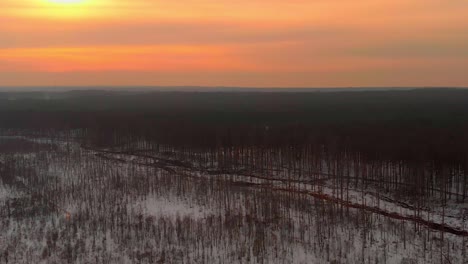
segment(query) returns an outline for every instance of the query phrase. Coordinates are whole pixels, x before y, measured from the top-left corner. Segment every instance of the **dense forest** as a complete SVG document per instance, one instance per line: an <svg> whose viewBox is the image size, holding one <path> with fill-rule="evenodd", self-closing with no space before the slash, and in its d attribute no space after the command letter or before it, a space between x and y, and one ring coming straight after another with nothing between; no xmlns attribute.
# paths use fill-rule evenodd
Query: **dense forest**
<svg viewBox="0 0 468 264"><path fill-rule="evenodd" d="M20 262L13 247L23 239L40 242L38 232L48 237L45 245L29 247L30 258L38 254L45 261L125 263L119 250L133 263L288 263L466 263L468 228L468 89L419 89L414 90L305 92L163 92L95 91L0 93L0 173L4 194L0 196L1 227L11 231L0 237L0 263ZM12 230L18 228L27 234L25 239ZM41 221L49 223L37 232Z"/></svg>

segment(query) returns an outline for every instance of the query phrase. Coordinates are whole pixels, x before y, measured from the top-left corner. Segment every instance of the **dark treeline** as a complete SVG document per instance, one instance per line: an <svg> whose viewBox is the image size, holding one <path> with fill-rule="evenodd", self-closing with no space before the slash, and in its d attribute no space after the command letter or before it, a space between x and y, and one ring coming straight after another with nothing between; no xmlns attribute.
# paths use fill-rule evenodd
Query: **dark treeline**
<svg viewBox="0 0 468 264"><path fill-rule="evenodd" d="M21 129L48 132L80 132L84 144L96 147L134 149L134 143L139 141L141 147L180 153L191 157L205 152L222 167L247 166L262 170L271 168L271 164L282 164L291 170L300 171L301 177L322 178L316 172L335 176L339 185L357 184L362 181L379 183L377 187L423 196L443 195L444 200L453 194L457 200L465 200L468 193L465 173L468 169L468 91L451 89L429 89L405 91L379 91L312 93L183 93L176 92L150 93L75 92L62 97L56 96L52 99L22 98L13 100L7 95L0 96L0 126L4 129Z"/></svg>

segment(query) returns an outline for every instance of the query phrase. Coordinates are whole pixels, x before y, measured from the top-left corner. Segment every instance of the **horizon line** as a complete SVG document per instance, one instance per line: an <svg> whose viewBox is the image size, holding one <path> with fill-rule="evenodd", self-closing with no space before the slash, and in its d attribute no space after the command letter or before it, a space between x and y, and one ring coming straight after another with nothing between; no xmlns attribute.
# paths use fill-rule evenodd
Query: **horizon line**
<svg viewBox="0 0 468 264"><path fill-rule="evenodd" d="M272 86L273 87L265 86L260 87L250 86L214 86L192 85L52 85L54 86L46 85L30 85L16 86L6 85L4 86L0 85L0 89L8 89L25 88L38 89L45 88L49 89L72 88L107 88L118 89L133 88L156 89L186 88L190 88L197 89L195 88L214 89L253 89L257 90L268 89L289 89L300 90L323 89L468 89L468 86L342 86L320 87L297 87L293 86L289 87L285 86L278 87Z"/></svg>

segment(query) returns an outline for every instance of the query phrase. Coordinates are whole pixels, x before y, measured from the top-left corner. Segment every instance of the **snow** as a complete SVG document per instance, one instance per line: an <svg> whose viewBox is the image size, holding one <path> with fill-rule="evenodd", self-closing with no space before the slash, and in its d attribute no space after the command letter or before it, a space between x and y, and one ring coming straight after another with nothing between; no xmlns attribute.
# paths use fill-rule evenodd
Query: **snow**
<svg viewBox="0 0 468 264"><path fill-rule="evenodd" d="M12 190L8 187L0 183L0 202L4 202L9 199L12 198Z"/></svg>
<svg viewBox="0 0 468 264"><path fill-rule="evenodd" d="M347 211L332 203L293 191L298 190L324 194L334 198L341 198L340 191L327 181L317 184L283 182L279 176L272 179L260 178L265 175L218 174L212 175L201 169L190 169L169 165L176 173L169 173L153 166L154 160L133 155L105 153L106 157L122 161L96 157L97 152L81 149L75 144L58 143L72 148L70 153L64 148L46 155L23 154L24 162L45 164L34 168L47 184L44 188L60 210L52 213L26 218L12 218L7 221L0 221L0 264L3 252L9 252L10 263L63 263L69 261L76 263L183 263L383 263L391 264L410 263L440 263L447 253L452 263L464 263L462 253L467 251L463 238L454 235L441 233L406 222L352 208ZM416 211L390 199L386 200L370 188L365 191L350 188L346 194L348 202L372 207L406 216L414 216ZM442 219L441 206L437 205L419 210L419 217L461 228L466 225L460 215L467 205L450 202L443 211L449 216ZM13 198L28 198L28 194L0 183L0 203ZM49 247L53 249L49 256L43 257L43 251ZM28 186L29 178L18 179ZM67 255L69 245L73 248L71 257ZM70 213L71 218L67 218L64 212ZM156 158L169 158L160 155Z"/></svg>
<svg viewBox="0 0 468 264"><path fill-rule="evenodd" d="M143 213L149 216L160 217L167 217L173 219L189 217L189 218L197 220L206 218L208 216L213 214L212 210L195 205L179 199L174 199L159 197L150 196L146 198L143 202L138 203L137 206L142 209Z"/></svg>

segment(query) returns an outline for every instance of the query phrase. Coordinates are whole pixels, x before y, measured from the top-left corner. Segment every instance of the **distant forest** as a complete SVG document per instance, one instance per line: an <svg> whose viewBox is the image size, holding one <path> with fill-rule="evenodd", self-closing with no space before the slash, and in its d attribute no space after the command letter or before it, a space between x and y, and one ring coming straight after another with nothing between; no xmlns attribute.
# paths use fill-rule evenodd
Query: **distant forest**
<svg viewBox="0 0 468 264"><path fill-rule="evenodd" d="M148 92L144 93L91 91L74 91L63 93L0 93L0 125L4 128L37 129L89 129L98 131L102 129L111 129L115 131L136 134L162 130L175 132L183 142L185 136L193 137L200 133L216 134L220 137L231 137L240 139L255 131L267 129L261 136L266 138L278 137L301 141L316 137L331 138L335 140L358 143L361 138L375 146L389 144L388 140L405 145L423 144L428 148L460 148L466 141L465 136L468 123L468 90L442 89L429 89L425 90L395 91L379 91L316 93L245 93L237 92L201 93L179 92Z"/></svg>
<svg viewBox="0 0 468 264"><path fill-rule="evenodd" d="M326 149L327 153L357 155L367 160L401 162L422 166L429 165L436 168L468 169L468 90L456 89L418 89L420 90L330 92L299 93L215 92L143 92L75 91L59 93L0 93L0 126L6 131L19 130L40 131L46 133L73 131L80 134L87 143L103 147L118 145L130 140L142 140L156 144L164 144L179 148L191 148L203 151L216 148L233 148L245 146L264 148L299 148Z"/></svg>

